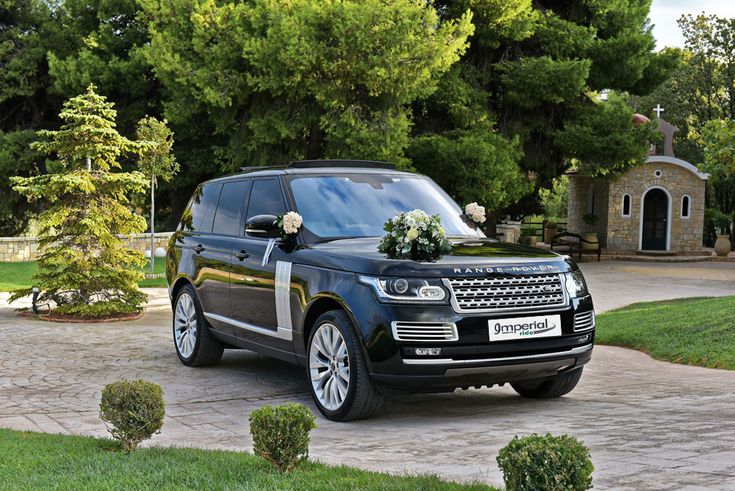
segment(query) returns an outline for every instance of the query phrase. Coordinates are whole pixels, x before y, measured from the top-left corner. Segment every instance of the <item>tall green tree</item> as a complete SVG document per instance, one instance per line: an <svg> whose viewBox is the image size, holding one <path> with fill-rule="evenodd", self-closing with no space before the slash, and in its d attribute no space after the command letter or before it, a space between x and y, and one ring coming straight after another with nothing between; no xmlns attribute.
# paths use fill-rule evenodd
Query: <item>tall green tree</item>
<svg viewBox="0 0 735 491"><path fill-rule="evenodd" d="M523 155L519 163L536 188L547 187L575 161L588 175L614 175L641 161L645 155L647 137L652 136L652 127L635 128L631 122L632 109L615 97L601 98L602 93L616 90L645 95L663 81L678 62L678 53L669 51L654 52L655 45L648 21L650 0L542 1L520 0L438 0L436 5L444 20L455 19L469 8L473 13L475 28L469 48L455 67L444 75L440 91L415 106L415 135L438 134L489 125L508 138L519 137ZM539 207L534 193L514 209L527 211ZM459 170L464 164L459 158L446 165ZM422 163L416 160L413 165L422 170Z"/></svg>
<svg viewBox="0 0 735 491"><path fill-rule="evenodd" d="M34 130L19 130L18 131L0 132L0 236L16 236L21 234L27 229L29 218L35 214L36 208L27 198L12 191L11 176L21 175L25 176L36 175L40 172L39 166L44 164L42 156L28 147L37 137Z"/></svg>
<svg viewBox="0 0 735 491"><path fill-rule="evenodd" d="M57 21L56 13L44 0L0 0L0 236L10 236L22 233L26 228L29 220L38 210L25 198L12 191L9 177L15 175L31 176L45 171L45 160L36 153L29 151L28 146L36 137L35 130L52 127L56 124L56 116L63 100L50 91L51 80L45 55L52 47L61 51L67 48L67 40Z"/></svg>
<svg viewBox="0 0 735 491"><path fill-rule="evenodd" d="M56 15L64 30L75 37L70 48L60 51L52 47L48 53L49 72L53 80L53 90L67 98L83 92L92 83L118 107L118 128L124 134L133 135L138 120L147 114L157 114L161 112L160 87L152 75L151 70L142 53L142 48L149 40L145 21L140 16L140 9L137 0L63 0Z"/></svg>
<svg viewBox="0 0 735 491"><path fill-rule="evenodd" d="M433 134L425 135L415 138L408 152L410 159L426 173L431 176L456 200L462 204L473 202L481 203L489 210L502 209L530 191L530 181L517 165L523 154L518 138L510 140L492 131L457 130L439 135Z"/></svg>
<svg viewBox="0 0 735 491"><path fill-rule="evenodd" d="M136 134L138 142L141 146L141 154L137 165L143 174L150 179L150 226L151 252L150 263L151 273L154 273L155 259L155 191L159 179L169 181L180 170L172 151L174 141L173 132L169 129L165 120L161 121L149 116L147 116L139 121Z"/></svg>
<svg viewBox="0 0 735 491"><path fill-rule="evenodd" d="M291 159L328 157L367 158L403 161L411 124L409 103L434 92L440 75L448 70L464 51L472 28L468 12L442 23L435 8L428 2L409 0L387 2L380 0L256 0L241 3L183 0L165 2L142 0L145 14L150 20L151 45L146 52L157 76L167 88L166 116L175 124L205 115L224 140L218 151L224 168L230 170L246 165L284 162Z"/></svg>
<svg viewBox="0 0 735 491"><path fill-rule="evenodd" d="M703 149L704 160L700 166L701 170L710 174L711 193L716 206L724 213L733 213L735 209L735 120L714 119L705 123L700 131L699 141Z"/></svg>
<svg viewBox="0 0 735 491"><path fill-rule="evenodd" d="M15 177L11 179L17 192L32 199L43 200L47 206L39 218L41 255L38 260L38 271L34 276L34 284L42 290L39 301L54 302L59 313L77 316L103 316L139 312L147 297L136 285L142 277L140 269L145 263L144 255L128 248L118 234L125 235L145 231L145 220L130 210L129 194L143 192L147 186L147 180L141 172L112 172L120 167L119 158L123 153L137 150L138 145L120 135L115 128L116 113L112 105L94 91L91 85L85 93L66 102L59 116L64 122L60 130L40 132L47 139L32 146L39 151L55 155L60 162L54 173L28 177ZM30 293L30 288L12 293L11 301Z"/></svg>

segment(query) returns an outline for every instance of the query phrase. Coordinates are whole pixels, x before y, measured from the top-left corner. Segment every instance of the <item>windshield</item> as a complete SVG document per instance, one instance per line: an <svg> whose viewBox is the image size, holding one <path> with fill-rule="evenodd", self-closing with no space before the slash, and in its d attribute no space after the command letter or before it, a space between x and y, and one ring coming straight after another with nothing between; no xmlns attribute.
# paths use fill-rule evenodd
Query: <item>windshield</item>
<svg viewBox="0 0 735 491"><path fill-rule="evenodd" d="M289 176L288 181L299 213L303 218L303 227L318 240L323 240L354 237L376 237L384 235L383 225L390 218L400 212L422 209L430 215L439 214L448 237L481 237L485 236L471 223L463 221L461 208L433 181L423 176L414 176L375 174L366 173L323 176Z"/></svg>

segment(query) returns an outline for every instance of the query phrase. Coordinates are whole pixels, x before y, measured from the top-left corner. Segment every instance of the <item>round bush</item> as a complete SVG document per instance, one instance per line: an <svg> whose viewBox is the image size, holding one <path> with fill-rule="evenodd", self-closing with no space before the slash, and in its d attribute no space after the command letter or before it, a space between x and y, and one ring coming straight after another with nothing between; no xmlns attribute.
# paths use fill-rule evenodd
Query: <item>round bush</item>
<svg viewBox="0 0 735 491"><path fill-rule="evenodd" d="M286 472L291 470L300 462L308 457L311 430L316 428L315 418L312 412L302 404L288 403L278 406L264 406L253 411L250 416L250 431L253 436L253 449L255 454L260 456L272 463L279 471Z"/></svg>
<svg viewBox="0 0 735 491"><path fill-rule="evenodd" d="M588 448L575 438L568 435L556 436L549 434L542 436L534 434L523 438L516 437L505 447L501 449L497 458L497 462L503 474L507 491L533 491L537 490L554 491L583 491L592 488L592 473L594 469Z"/></svg>
<svg viewBox="0 0 735 491"><path fill-rule="evenodd" d="M100 406L100 417L107 425L108 429L114 438L120 441L122 448L126 451L130 451L136 448L139 443L149 438L160 430L164 422L165 411L164 394L160 385L142 380L131 381L122 380L108 385L103 388Z"/></svg>

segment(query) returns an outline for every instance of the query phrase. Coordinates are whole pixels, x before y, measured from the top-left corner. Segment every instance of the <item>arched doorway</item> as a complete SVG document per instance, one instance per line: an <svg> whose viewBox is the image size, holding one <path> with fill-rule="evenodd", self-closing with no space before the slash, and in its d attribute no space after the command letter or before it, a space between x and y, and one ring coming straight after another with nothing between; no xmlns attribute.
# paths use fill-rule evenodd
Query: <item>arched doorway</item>
<svg viewBox="0 0 735 491"><path fill-rule="evenodd" d="M641 227L641 250L664 251L668 250L669 225L670 219L670 199L668 193L660 188L652 188L645 193L642 200Z"/></svg>

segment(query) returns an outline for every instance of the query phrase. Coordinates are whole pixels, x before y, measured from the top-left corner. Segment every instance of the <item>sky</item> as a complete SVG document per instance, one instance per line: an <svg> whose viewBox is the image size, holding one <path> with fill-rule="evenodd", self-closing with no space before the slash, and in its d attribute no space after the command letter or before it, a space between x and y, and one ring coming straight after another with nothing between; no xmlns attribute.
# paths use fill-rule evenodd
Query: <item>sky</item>
<svg viewBox="0 0 735 491"><path fill-rule="evenodd" d="M707 14L715 14L721 17L735 17L735 1L729 0L653 0L650 15L651 20L654 25L653 33L657 41L657 49L667 46L683 47L684 41L676 21L682 14L698 14L703 11Z"/></svg>

